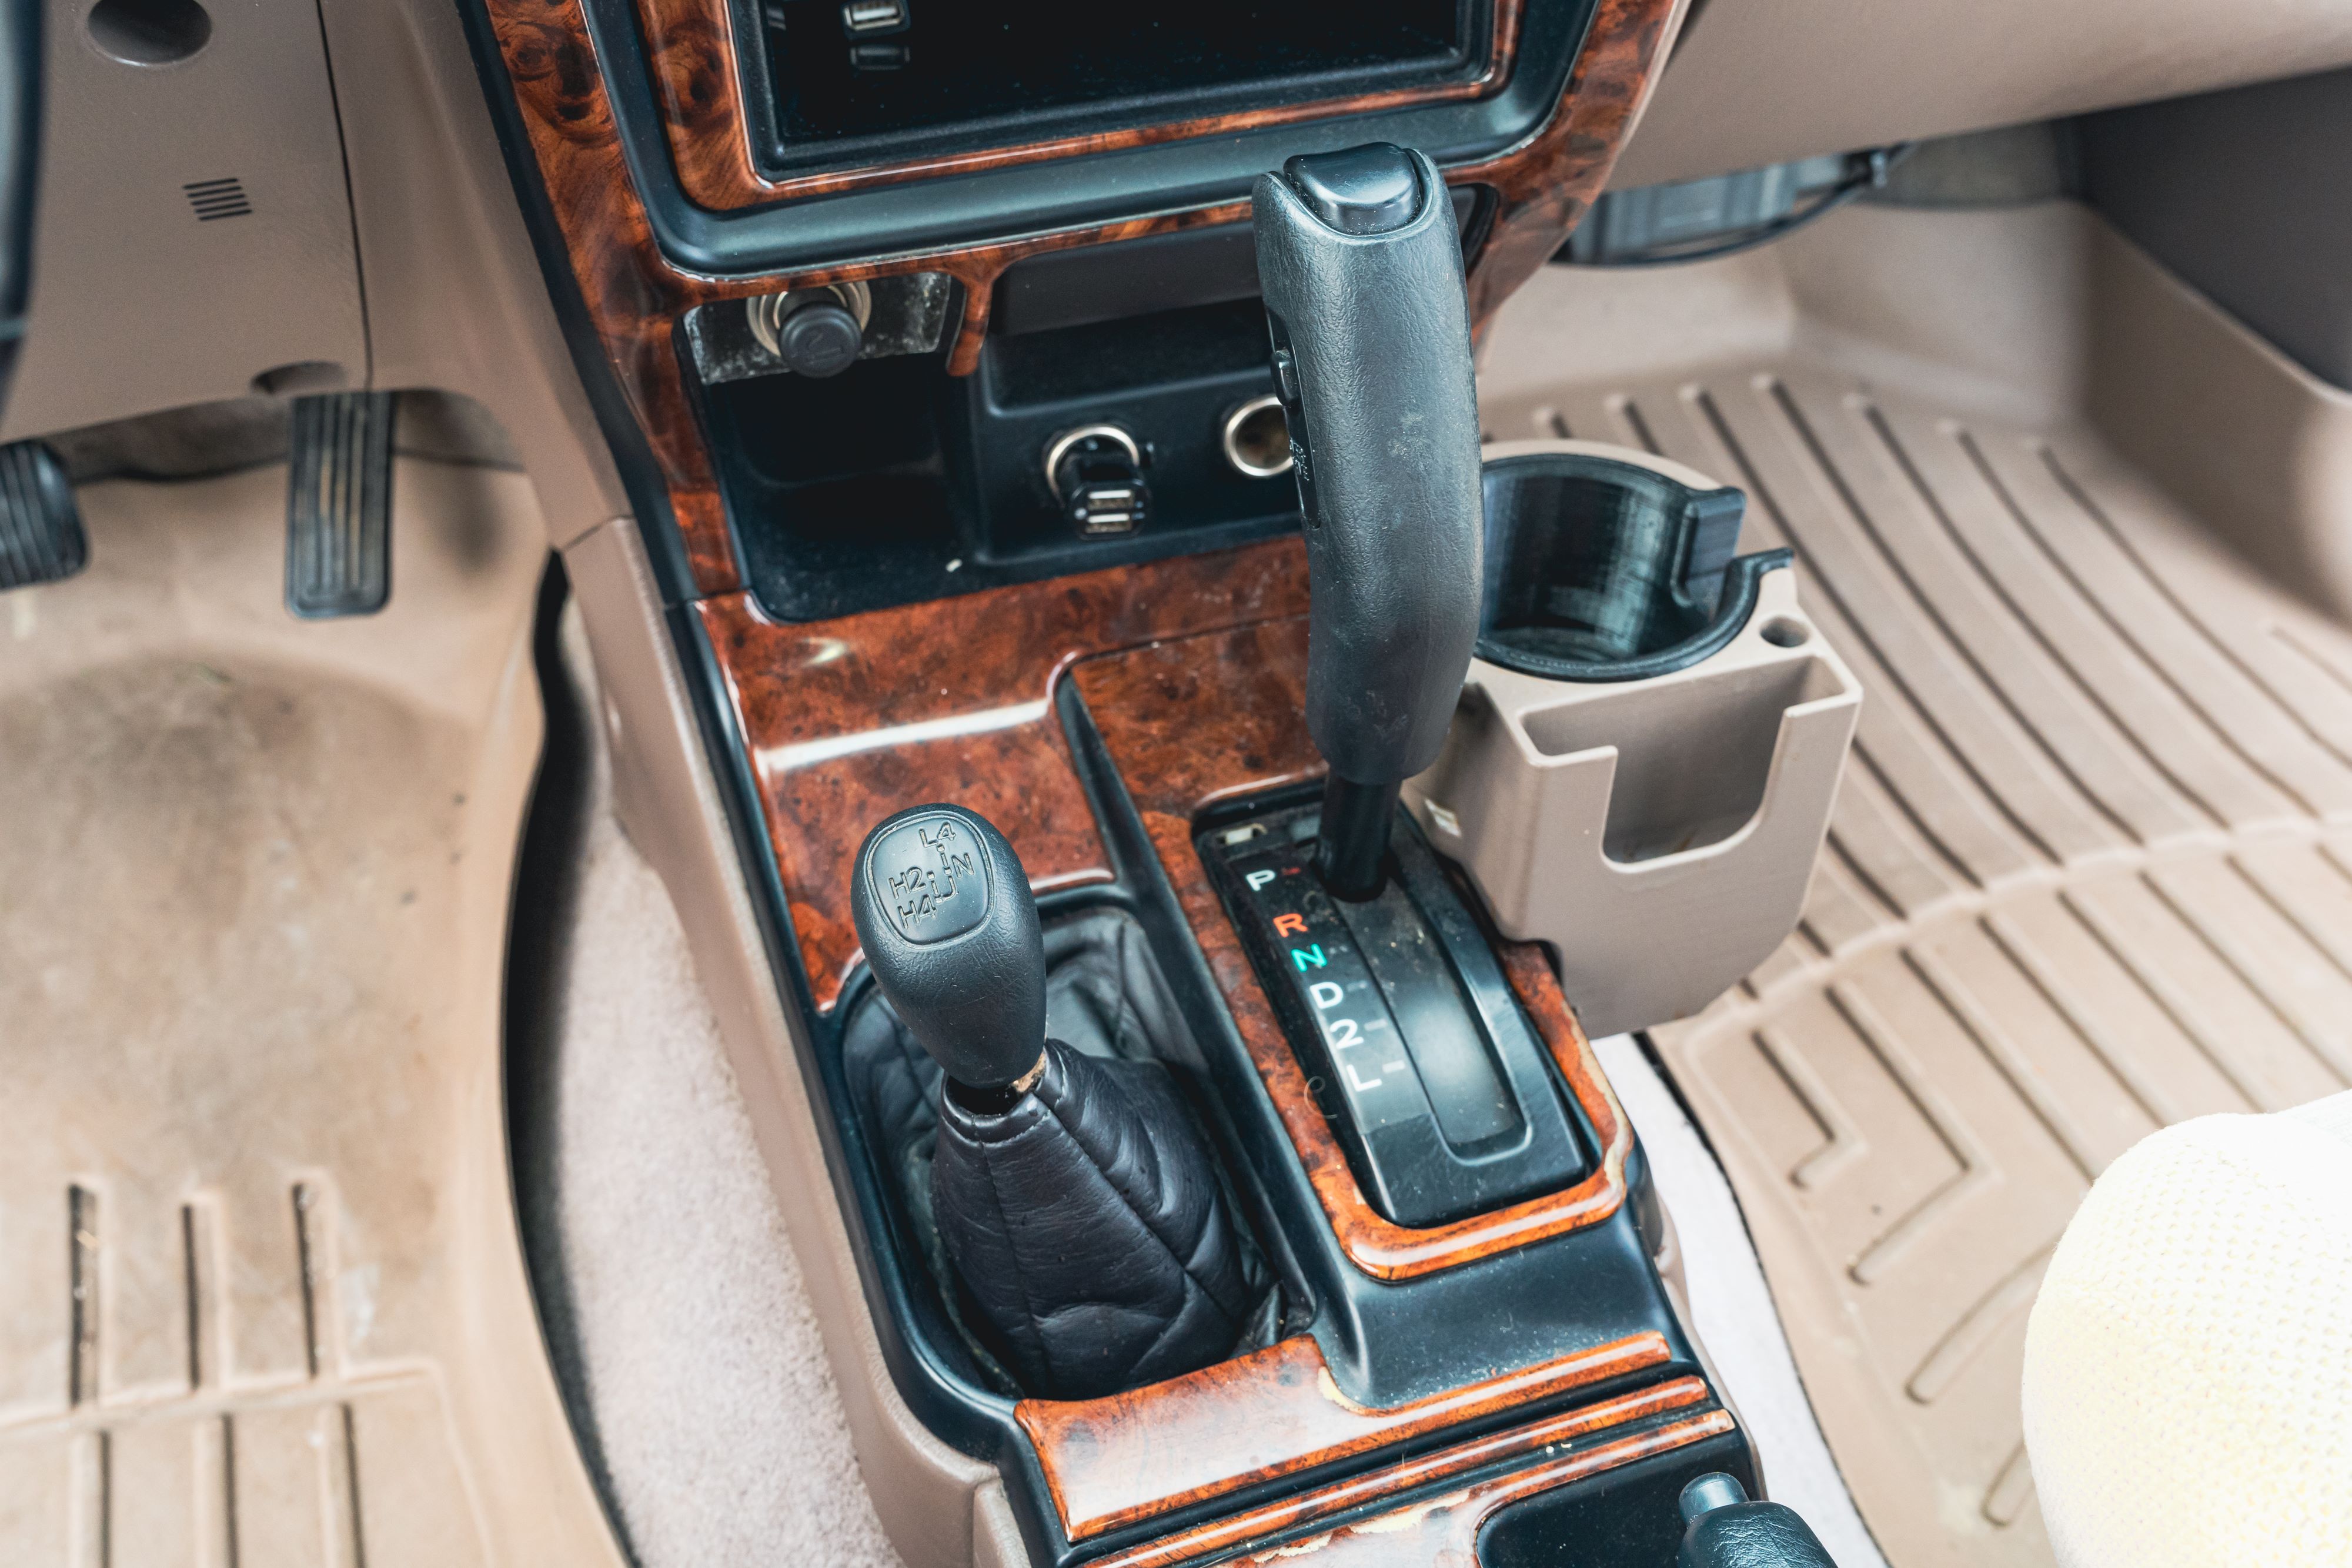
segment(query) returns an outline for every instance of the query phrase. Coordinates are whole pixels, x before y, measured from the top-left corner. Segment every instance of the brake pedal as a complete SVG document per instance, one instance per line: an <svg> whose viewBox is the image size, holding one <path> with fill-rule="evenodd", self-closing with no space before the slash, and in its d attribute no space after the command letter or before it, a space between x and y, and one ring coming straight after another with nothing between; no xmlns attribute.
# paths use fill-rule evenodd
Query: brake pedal
<svg viewBox="0 0 2352 1568"><path fill-rule="evenodd" d="M394 394L383 391L299 397L292 401L288 507L288 544L285 601L289 612L305 620L374 613L387 603L391 586L390 523Z"/></svg>
<svg viewBox="0 0 2352 1568"><path fill-rule="evenodd" d="M70 481L56 452L39 441L21 441L0 447L0 591L63 580L80 571L88 563L88 540Z"/></svg>

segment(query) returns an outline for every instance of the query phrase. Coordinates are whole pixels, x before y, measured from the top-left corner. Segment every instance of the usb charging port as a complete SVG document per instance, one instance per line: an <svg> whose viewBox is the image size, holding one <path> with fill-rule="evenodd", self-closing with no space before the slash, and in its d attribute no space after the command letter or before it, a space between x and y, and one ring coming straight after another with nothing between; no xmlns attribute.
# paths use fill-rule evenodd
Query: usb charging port
<svg viewBox="0 0 2352 1568"><path fill-rule="evenodd" d="M898 32L908 26L909 16L907 0L846 0L842 8L843 26L848 34L867 36Z"/></svg>

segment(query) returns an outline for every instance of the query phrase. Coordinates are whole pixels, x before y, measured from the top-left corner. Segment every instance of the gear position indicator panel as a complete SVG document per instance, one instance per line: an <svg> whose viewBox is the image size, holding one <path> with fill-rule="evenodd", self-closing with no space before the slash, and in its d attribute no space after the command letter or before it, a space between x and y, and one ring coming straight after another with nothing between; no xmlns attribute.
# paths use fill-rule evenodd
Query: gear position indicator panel
<svg viewBox="0 0 2352 1568"><path fill-rule="evenodd" d="M1251 957L1369 1199L1394 1222L1416 1228L1438 1225L1571 1184L1586 1173L1589 1135L1580 1137L1540 1042L1516 1002L1485 939L1407 818L1400 818L1392 837L1394 874L1376 898L1355 904L1334 899L1312 869L1316 812L1290 811L1204 835L1199 841Z"/></svg>
<svg viewBox="0 0 2352 1568"><path fill-rule="evenodd" d="M1369 1135L1392 1124L1427 1120L1434 1113L1397 1025L1348 927L1295 849L1238 860L1234 867L1257 902L1268 932L1288 963L1287 981L1319 1034L1334 1086L1349 1103L1352 1123Z"/></svg>

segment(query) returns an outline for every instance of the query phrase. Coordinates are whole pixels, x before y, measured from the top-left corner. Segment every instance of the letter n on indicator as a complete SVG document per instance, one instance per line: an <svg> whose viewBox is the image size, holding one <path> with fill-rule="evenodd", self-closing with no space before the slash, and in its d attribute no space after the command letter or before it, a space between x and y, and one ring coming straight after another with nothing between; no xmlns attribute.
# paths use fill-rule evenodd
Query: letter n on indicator
<svg viewBox="0 0 2352 1568"><path fill-rule="evenodd" d="M1291 948L1291 956L1297 968L1302 973L1310 967L1319 968L1327 967L1328 960L1318 943L1305 948Z"/></svg>

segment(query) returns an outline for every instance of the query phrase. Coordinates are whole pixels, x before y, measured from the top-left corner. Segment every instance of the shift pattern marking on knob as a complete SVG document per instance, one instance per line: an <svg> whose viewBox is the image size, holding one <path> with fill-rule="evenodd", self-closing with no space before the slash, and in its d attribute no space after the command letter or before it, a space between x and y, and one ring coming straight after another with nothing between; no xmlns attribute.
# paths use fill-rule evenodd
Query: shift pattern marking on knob
<svg viewBox="0 0 2352 1568"><path fill-rule="evenodd" d="M951 814L942 812L905 821L879 837L867 853L866 873L877 904L886 912L897 932L908 942L928 945L965 935L986 920L990 902L989 881L982 862L987 851Z"/></svg>

